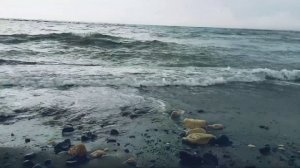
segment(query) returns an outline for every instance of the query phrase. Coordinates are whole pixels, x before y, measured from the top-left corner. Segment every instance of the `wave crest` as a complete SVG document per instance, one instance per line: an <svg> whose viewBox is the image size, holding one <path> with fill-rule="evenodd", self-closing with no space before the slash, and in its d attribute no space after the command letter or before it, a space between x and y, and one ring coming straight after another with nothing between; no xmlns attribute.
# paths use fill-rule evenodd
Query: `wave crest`
<svg viewBox="0 0 300 168"><path fill-rule="evenodd" d="M247 82L282 81L293 83L296 83L300 81L300 70L280 70L264 69L260 68L256 69L237 69L233 68L203 67L174 67L170 68L162 67L151 68L143 67L112 67L90 66L55 65L47 65L29 66L21 65L13 67L14 73L8 73L12 71L12 67L3 65L0 71L0 85L12 87L22 86L35 87L54 87L62 89L69 89L73 87L92 86L96 87L101 86L122 86L122 85L135 87L146 86L174 86L178 85L185 86L207 86L237 82Z"/></svg>
<svg viewBox="0 0 300 168"><path fill-rule="evenodd" d="M138 47L158 47L165 46L171 44L176 44L174 43L169 43L156 40L148 41L142 41L114 36L97 33L78 34L72 33L51 33L49 34L39 34L35 35L23 34L1 35L0 36L0 43L7 44L16 44L29 42L42 41L56 41L70 45L81 45L79 46L86 45L105 47L109 48L112 47L123 47L127 48Z"/></svg>

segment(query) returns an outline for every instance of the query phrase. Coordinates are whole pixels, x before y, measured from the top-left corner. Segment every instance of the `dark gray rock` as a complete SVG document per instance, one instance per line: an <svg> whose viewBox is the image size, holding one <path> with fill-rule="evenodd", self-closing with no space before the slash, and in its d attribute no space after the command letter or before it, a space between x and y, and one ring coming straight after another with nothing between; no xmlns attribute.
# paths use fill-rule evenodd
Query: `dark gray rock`
<svg viewBox="0 0 300 168"><path fill-rule="evenodd" d="M26 138L25 141L25 143L29 143L31 140L28 138Z"/></svg>
<svg viewBox="0 0 300 168"><path fill-rule="evenodd" d="M36 154L32 152L30 153L29 153L25 155L24 154L24 159L27 160L33 159L36 155Z"/></svg>
<svg viewBox="0 0 300 168"><path fill-rule="evenodd" d="M218 163L218 158L214 155L210 153L205 153L203 156L203 164L209 166L214 167L218 166L219 162Z"/></svg>
<svg viewBox="0 0 300 168"><path fill-rule="evenodd" d="M115 129L112 129L110 132L110 134L115 136L118 135L119 135L119 131Z"/></svg>
<svg viewBox="0 0 300 168"><path fill-rule="evenodd" d="M271 151L271 149L269 145L265 145L265 147L259 149L259 152L263 155L269 155Z"/></svg>
<svg viewBox="0 0 300 168"><path fill-rule="evenodd" d="M116 141L116 139L107 138L109 139L105 140L108 142L106 143L115 143Z"/></svg>
<svg viewBox="0 0 300 168"><path fill-rule="evenodd" d="M23 166L26 167L30 168L34 166L34 163L33 162L29 160L26 160L23 162Z"/></svg>
<svg viewBox="0 0 300 168"><path fill-rule="evenodd" d="M68 151L69 150L71 146L71 142L70 139L68 139L64 140L64 141L59 143L54 146L54 150L55 154L56 154L62 151Z"/></svg>
<svg viewBox="0 0 300 168"><path fill-rule="evenodd" d="M71 125L65 125L62 130L62 134L67 133L73 132L74 130L73 126Z"/></svg>
<svg viewBox="0 0 300 168"><path fill-rule="evenodd" d="M180 164L182 165L193 166L197 166L201 165L203 160L202 157L197 154L188 152L186 151L181 151L179 152Z"/></svg>
<svg viewBox="0 0 300 168"><path fill-rule="evenodd" d="M52 160L48 159L49 160L44 161L44 165L47 167L53 166L52 165Z"/></svg>
<svg viewBox="0 0 300 168"><path fill-rule="evenodd" d="M32 167L33 168L41 168L43 167L39 164L37 164Z"/></svg>
<svg viewBox="0 0 300 168"><path fill-rule="evenodd" d="M91 132L85 132L81 137L81 141L83 142L91 140L92 141L96 139L97 137L97 135Z"/></svg>
<svg viewBox="0 0 300 168"><path fill-rule="evenodd" d="M221 136L215 139L212 139L209 143L212 145L217 145L221 147L231 146L232 145L232 141L230 141L228 137L225 135L221 135Z"/></svg>

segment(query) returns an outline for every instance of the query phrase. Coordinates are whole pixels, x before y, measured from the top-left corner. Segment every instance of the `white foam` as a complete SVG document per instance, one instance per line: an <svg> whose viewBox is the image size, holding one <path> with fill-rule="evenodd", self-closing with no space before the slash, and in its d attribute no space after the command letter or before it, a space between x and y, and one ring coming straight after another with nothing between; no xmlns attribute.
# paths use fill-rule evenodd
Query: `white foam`
<svg viewBox="0 0 300 168"><path fill-rule="evenodd" d="M1 66L0 73L0 85L10 85L36 87L58 87L67 85L84 86L97 86L118 85L135 86L157 86L176 85L199 86L207 86L219 84L223 84L233 82L259 82L269 80L292 82L297 82L300 78L300 70L274 70L265 68L251 69L241 69L226 67L222 68L218 67L150 67L132 66L114 67L88 66L54 65L46 65L32 66L26 65L12 66L6 65L8 66Z"/></svg>

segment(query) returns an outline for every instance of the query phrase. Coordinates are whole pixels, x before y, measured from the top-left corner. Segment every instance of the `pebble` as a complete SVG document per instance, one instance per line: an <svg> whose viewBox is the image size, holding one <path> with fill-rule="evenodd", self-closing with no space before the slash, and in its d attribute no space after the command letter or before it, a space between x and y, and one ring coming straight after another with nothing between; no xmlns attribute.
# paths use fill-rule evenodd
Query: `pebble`
<svg viewBox="0 0 300 168"><path fill-rule="evenodd" d="M67 133L73 132L74 130L73 126L71 125L67 125L63 127L65 128L62 129L62 134Z"/></svg>
<svg viewBox="0 0 300 168"><path fill-rule="evenodd" d="M34 166L34 163L33 162L29 160L25 160L23 163L23 166L26 167L30 167L30 168Z"/></svg>
<svg viewBox="0 0 300 168"><path fill-rule="evenodd" d="M41 168L43 167L39 164L37 164L32 167L33 168Z"/></svg>
<svg viewBox="0 0 300 168"><path fill-rule="evenodd" d="M264 125L260 125L259 128L267 130L269 130L269 127Z"/></svg>
<svg viewBox="0 0 300 168"><path fill-rule="evenodd" d="M112 143L116 142L116 139L107 138L109 139L105 140L108 142L106 143Z"/></svg>
<svg viewBox="0 0 300 168"><path fill-rule="evenodd" d="M55 154L56 154L62 151L68 151L71 146L71 142L70 139L65 139L64 141L59 143L54 146L54 148Z"/></svg>
<svg viewBox="0 0 300 168"><path fill-rule="evenodd" d="M13 132L12 134L11 132L11 136L14 136Z"/></svg>
<svg viewBox="0 0 300 168"><path fill-rule="evenodd" d="M103 150L97 150L91 153L90 155L94 158L100 158L105 155L106 155L106 150L105 149Z"/></svg>
<svg viewBox="0 0 300 168"><path fill-rule="evenodd" d="M176 120L174 119L179 119L182 114L183 116L184 112L183 110L175 110L177 111L173 111L171 114L171 119Z"/></svg>
<svg viewBox="0 0 300 168"><path fill-rule="evenodd" d="M47 167L51 166L52 164L52 160L48 159L49 160L44 161L44 165Z"/></svg>
<svg viewBox="0 0 300 168"><path fill-rule="evenodd" d="M278 147L278 150L283 151L285 151L285 148L283 147Z"/></svg>
<svg viewBox="0 0 300 168"><path fill-rule="evenodd" d="M229 138L225 135L221 135L221 136L215 139L212 139L209 143L212 145L217 145L221 147L231 146L233 142L229 140Z"/></svg>
<svg viewBox="0 0 300 168"><path fill-rule="evenodd" d="M127 149L124 150L125 153L129 153L129 150Z"/></svg>
<svg viewBox="0 0 300 168"><path fill-rule="evenodd" d="M66 163L67 166L74 166L79 165L79 162L75 160L67 160Z"/></svg>
<svg viewBox="0 0 300 168"><path fill-rule="evenodd" d="M252 144L249 144L248 147L251 148L256 148L256 146Z"/></svg>
<svg viewBox="0 0 300 168"><path fill-rule="evenodd" d="M179 152L180 164L190 166L194 166L201 165L202 161L203 161L202 157L195 153L190 153L186 151L181 151Z"/></svg>
<svg viewBox="0 0 300 168"><path fill-rule="evenodd" d="M132 157L130 158L129 159L125 161L125 163L131 166L136 166L137 164L136 159Z"/></svg>
<svg viewBox="0 0 300 168"><path fill-rule="evenodd" d="M27 137L25 140L25 143L29 143L30 141L29 137L28 139Z"/></svg>
<svg viewBox="0 0 300 168"><path fill-rule="evenodd" d="M259 152L263 155L269 155L271 150L271 149L269 145L265 145L265 147L259 149Z"/></svg>
<svg viewBox="0 0 300 168"><path fill-rule="evenodd" d="M210 153L205 153L203 156L203 164L209 166L214 167L218 166L218 158L214 155Z"/></svg>
<svg viewBox="0 0 300 168"><path fill-rule="evenodd" d="M27 154L24 156L25 161L26 160L29 160L35 157L36 155L36 154L32 152Z"/></svg>
<svg viewBox="0 0 300 168"><path fill-rule="evenodd" d="M206 127L217 130L221 130L224 129L224 125L220 124L211 124L213 125L209 125Z"/></svg>
<svg viewBox="0 0 300 168"><path fill-rule="evenodd" d="M112 129L110 132L110 134L115 136L118 135L119 135L119 131L115 129Z"/></svg>
<svg viewBox="0 0 300 168"><path fill-rule="evenodd" d="M93 134L95 133L89 132L85 132L81 137L81 141L84 142L84 141L93 140L97 138L97 135Z"/></svg>
<svg viewBox="0 0 300 168"><path fill-rule="evenodd" d="M75 156L81 157L85 157L87 154L87 150L84 144L79 144L77 145L76 145L70 148L68 152L69 155L73 156L77 157Z"/></svg>

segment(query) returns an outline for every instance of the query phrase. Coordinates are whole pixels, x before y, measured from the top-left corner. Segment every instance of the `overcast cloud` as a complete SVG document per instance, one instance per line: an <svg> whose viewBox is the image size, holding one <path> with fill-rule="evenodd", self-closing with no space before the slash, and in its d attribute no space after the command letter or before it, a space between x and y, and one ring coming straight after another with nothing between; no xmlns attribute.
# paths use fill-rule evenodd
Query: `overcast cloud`
<svg viewBox="0 0 300 168"><path fill-rule="evenodd" d="M122 23L141 24L170 25L195 26L214 27L260 28L261 29L285 29L300 30L300 0L0 0L0 18L13 18L36 19L76 21L97 22Z"/></svg>

